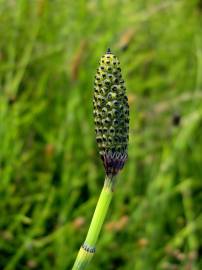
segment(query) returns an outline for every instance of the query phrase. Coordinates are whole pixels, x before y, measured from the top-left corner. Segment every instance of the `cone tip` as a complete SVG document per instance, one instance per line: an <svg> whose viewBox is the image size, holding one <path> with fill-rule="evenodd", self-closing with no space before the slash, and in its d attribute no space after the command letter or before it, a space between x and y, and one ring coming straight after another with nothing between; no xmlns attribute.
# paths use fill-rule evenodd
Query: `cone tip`
<svg viewBox="0 0 202 270"><path fill-rule="evenodd" d="M111 51L109 47L106 52L106 54L111 54Z"/></svg>

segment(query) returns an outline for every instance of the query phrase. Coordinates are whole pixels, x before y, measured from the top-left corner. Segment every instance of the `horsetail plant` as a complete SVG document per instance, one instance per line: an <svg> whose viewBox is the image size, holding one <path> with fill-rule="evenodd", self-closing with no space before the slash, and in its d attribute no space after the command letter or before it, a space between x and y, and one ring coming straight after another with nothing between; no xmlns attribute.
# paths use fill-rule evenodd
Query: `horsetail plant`
<svg viewBox="0 0 202 270"><path fill-rule="evenodd" d="M80 249L73 267L72 270L81 270L86 269L95 252L95 246L102 226L114 191L115 178L118 173L123 167L127 159L127 153L129 133L129 109L128 100L126 94L126 90L121 72L120 64L116 56L111 53L110 49L108 49L105 55L101 57L100 64L95 77L94 94L93 104L94 108L94 116L96 139L100 155L105 169L106 175L103 188L98 201L90 226L86 239Z"/></svg>

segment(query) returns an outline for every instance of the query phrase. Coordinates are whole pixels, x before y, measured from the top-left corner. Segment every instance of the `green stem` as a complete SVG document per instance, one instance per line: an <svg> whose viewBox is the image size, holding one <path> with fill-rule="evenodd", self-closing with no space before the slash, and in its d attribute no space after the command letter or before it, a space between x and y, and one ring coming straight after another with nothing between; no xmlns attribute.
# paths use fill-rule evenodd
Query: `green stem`
<svg viewBox="0 0 202 270"><path fill-rule="evenodd" d="M112 198L113 192L113 187L114 179L106 176L104 186L100 195L90 226L87 235L86 239L84 243L81 247L78 254L72 270L84 270L91 260L95 252L95 246L100 232L110 204Z"/></svg>

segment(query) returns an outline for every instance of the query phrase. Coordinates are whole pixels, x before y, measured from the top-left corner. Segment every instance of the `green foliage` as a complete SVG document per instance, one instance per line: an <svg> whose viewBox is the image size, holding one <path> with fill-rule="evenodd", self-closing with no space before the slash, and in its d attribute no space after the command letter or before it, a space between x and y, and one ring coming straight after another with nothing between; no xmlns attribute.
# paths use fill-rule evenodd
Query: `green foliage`
<svg viewBox="0 0 202 270"><path fill-rule="evenodd" d="M86 234L104 179L104 174L95 140L93 117L93 82L98 59L108 47L119 57L129 99L130 113L129 157L126 165L118 177L115 194L102 236L98 242L96 255L88 269L133 269L137 270L202 269L202 262L200 257L202 233L202 181L202 79L201 75L202 59L201 0L141 1L92 1L44 0L28 1L0 0L0 178L0 269L10 270L27 269L71 269L78 249Z"/></svg>

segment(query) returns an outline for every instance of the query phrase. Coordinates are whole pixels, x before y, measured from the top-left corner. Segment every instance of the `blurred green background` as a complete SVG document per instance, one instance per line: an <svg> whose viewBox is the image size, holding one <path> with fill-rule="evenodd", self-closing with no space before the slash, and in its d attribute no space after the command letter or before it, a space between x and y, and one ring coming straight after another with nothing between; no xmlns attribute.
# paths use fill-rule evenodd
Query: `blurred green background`
<svg viewBox="0 0 202 270"><path fill-rule="evenodd" d="M95 141L92 107L93 84L95 72L100 58L109 46L119 58L126 83L130 107L130 137L128 162L118 177L114 198L97 247L96 255L88 269L181 270L202 270L202 211L202 27L202 0L138 0L112 1L28 0L0 0L0 269L8 270L17 269L70 269L80 246L84 240L104 179L104 173Z"/></svg>

